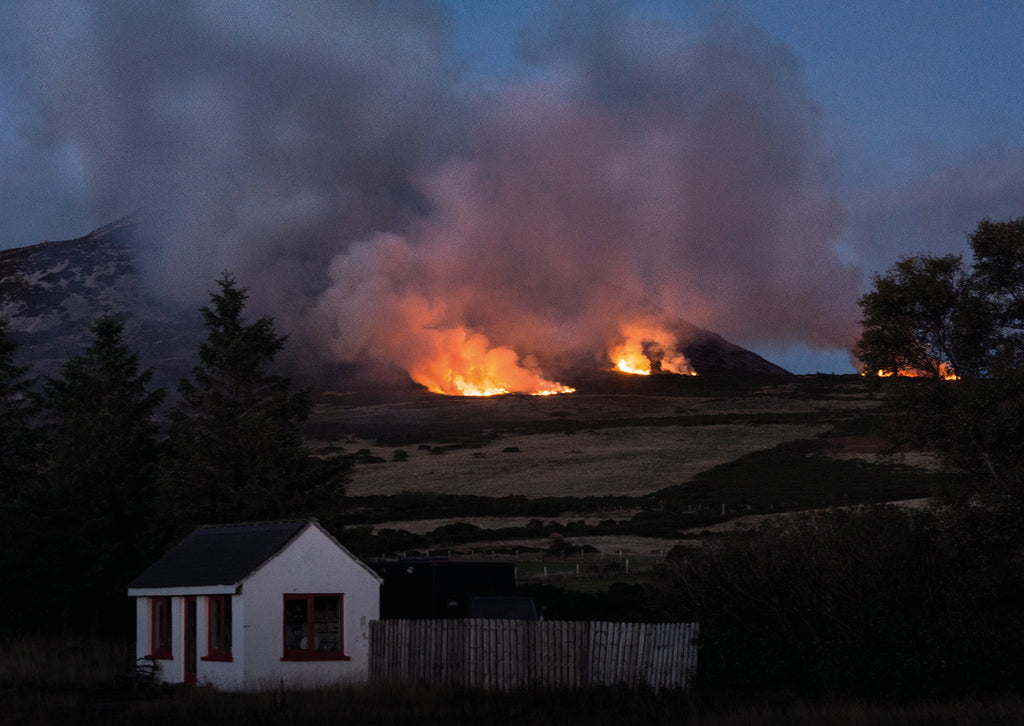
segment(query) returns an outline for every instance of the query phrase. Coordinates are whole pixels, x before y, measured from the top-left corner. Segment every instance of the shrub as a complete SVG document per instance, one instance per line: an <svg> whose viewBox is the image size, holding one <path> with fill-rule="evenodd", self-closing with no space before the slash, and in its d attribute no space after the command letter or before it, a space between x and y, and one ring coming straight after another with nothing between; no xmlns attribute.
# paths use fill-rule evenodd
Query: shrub
<svg viewBox="0 0 1024 726"><path fill-rule="evenodd" d="M999 546L989 537L965 547L966 535L981 526L961 518L944 522L931 513L883 507L796 516L786 523L766 525L749 537L737 537L690 549L674 548L663 570L660 612L664 618L701 622L699 686L710 691L753 694L784 690L815 698L841 696L898 698L980 693L1019 688L1022 669L1016 656L1024 646L1024 589L1015 556L1020 544Z"/></svg>

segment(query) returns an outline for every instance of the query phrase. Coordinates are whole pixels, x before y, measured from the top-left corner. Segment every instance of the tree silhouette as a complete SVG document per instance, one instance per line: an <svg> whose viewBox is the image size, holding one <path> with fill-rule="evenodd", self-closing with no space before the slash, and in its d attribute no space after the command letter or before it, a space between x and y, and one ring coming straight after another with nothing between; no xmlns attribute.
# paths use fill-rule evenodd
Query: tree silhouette
<svg viewBox="0 0 1024 726"><path fill-rule="evenodd" d="M340 459L318 460L303 447L300 428L312 407L309 389L294 389L289 378L271 373L268 369L284 347L286 336L277 335L272 317L264 316L248 324L243 316L249 294L226 272L217 282L219 290L210 294L211 305L201 308L208 337L199 345L199 363L179 385L180 401L171 412L170 452L165 465L163 481L168 510L181 531L202 522L259 519L318 513L335 505L343 492L345 466Z"/></svg>
<svg viewBox="0 0 1024 726"><path fill-rule="evenodd" d="M67 625L80 625L87 616L94 627L111 602L123 602L123 586L153 554L145 535L152 502L158 455L157 426L153 414L165 396L163 389L148 390L153 370L139 371L139 357L125 344L123 324L107 314L91 323L93 341L83 354L71 357L60 367L60 376L44 381L43 396L48 467L33 500L34 529L39 533L36 556L47 566L47 580L56 585L45 599L61 608L59 616Z"/></svg>
<svg viewBox="0 0 1024 726"><path fill-rule="evenodd" d="M37 400L31 393L37 379L25 377L29 367L15 365L15 355L19 345L11 333L6 318L0 318L0 481L4 495L8 493L7 488L24 482L37 467L39 456L37 433L33 427L33 420L38 410Z"/></svg>
<svg viewBox="0 0 1024 726"><path fill-rule="evenodd" d="M35 490L35 481L41 468L42 453L40 433L35 420L39 410L37 398L32 391L37 379L25 377L29 367L15 365L15 357L19 344L11 333L7 320L0 317L0 580L9 593L0 609L9 627L17 624L23 611L24 599L33 578L25 566L26 558L32 555L32 545L28 540L31 509L30 494Z"/></svg>
<svg viewBox="0 0 1024 726"><path fill-rule="evenodd" d="M854 351L869 371L928 373L925 379L887 378L897 440L913 446L930 445L961 473L961 486L955 493L971 498L980 497L1012 514L1024 510L1024 217L1001 222L983 220L969 237L973 258L968 267L959 256L906 258L886 274L875 278L874 289L861 298L863 334ZM943 363L948 364L960 380L942 381Z"/></svg>

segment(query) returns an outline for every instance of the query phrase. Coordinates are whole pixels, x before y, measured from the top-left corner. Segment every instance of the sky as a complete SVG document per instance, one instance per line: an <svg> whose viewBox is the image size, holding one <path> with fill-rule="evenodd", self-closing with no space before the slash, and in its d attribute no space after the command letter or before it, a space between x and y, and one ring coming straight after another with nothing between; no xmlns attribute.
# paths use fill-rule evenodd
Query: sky
<svg viewBox="0 0 1024 726"><path fill-rule="evenodd" d="M324 359L380 363L430 376L424 360L506 358L523 375L542 378L564 366L603 359L632 334L666 347L680 341L676 320L706 327L796 373L853 372L848 349L858 336L858 297L902 255L966 252L966 235L982 218L1024 217L1024 4L1013 2L817 2L790 0L570 2L479 0L352 2L13 2L0 8L0 249L80 236L129 213L146 228L143 269L156 294L185 305L200 304L221 270L230 270L296 340Z"/></svg>

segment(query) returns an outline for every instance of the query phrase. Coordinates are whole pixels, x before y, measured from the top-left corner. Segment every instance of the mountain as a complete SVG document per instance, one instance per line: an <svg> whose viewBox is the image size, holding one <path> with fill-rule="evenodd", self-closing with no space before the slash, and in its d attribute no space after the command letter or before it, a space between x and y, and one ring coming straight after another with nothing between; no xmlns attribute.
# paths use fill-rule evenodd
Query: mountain
<svg viewBox="0 0 1024 726"><path fill-rule="evenodd" d="M89 327L91 321L106 311L124 323L128 343L139 352L143 366L155 368L155 383L173 388L179 378L188 374L195 361L198 342L204 335L198 308L209 300L199 300L192 311L169 309L147 293L137 270L138 228L131 218L125 218L77 239L51 242L0 251L0 315L7 317L12 331L20 343L19 362L32 364L31 375L54 375L68 355L80 353L90 342ZM679 347L699 374L734 374L789 375L784 369L712 332L683 322L677 325L678 339L689 341ZM330 371L330 387L336 389L340 379L346 388L356 388L369 382L366 372L335 364L324 364L323 371ZM576 371L584 377L603 372ZM306 369L303 376L316 375L313 368Z"/></svg>
<svg viewBox="0 0 1024 726"><path fill-rule="evenodd" d="M716 374L745 373L767 375L790 375L788 371L751 351L728 341L717 334L687 323L680 323L676 327L679 332L679 339L688 341L680 346L680 350L684 353L694 369L702 375Z"/></svg>
<svg viewBox="0 0 1024 726"><path fill-rule="evenodd" d="M124 324L126 337L132 347L139 352L143 367L153 367L157 385L173 384L191 369L201 332L201 318L197 310L191 313L167 309L146 293L136 272L136 227L129 217L72 240L44 242L36 245L0 251L0 315L7 318L11 330L20 344L19 362L33 365L29 375L54 375L69 355L81 353L90 342L89 323L106 312Z"/></svg>

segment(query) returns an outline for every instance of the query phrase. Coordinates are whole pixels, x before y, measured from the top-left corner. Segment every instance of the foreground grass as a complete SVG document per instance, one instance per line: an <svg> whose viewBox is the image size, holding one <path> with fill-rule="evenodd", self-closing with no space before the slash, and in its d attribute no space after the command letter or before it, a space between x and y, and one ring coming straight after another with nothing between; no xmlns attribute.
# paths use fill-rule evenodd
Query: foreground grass
<svg viewBox="0 0 1024 726"><path fill-rule="evenodd" d="M476 691L450 691L409 687L351 687L321 690L243 694L222 693L203 687L174 687L129 696L103 692L40 692L25 694L14 704L5 698L4 724L146 724L152 726L191 724L372 724L382 726L450 726L457 724L560 726L599 726L691 724L695 726L851 726L877 724L886 726L1024 724L1024 701L1014 699L963 700L891 706L857 702L813 703L783 698L782 702L724 706L709 705L688 694L606 689L575 692L531 691L499 694Z"/></svg>
<svg viewBox="0 0 1024 726"><path fill-rule="evenodd" d="M157 686L137 691L116 684L116 677L129 667L133 657L129 643L24 636L0 640L0 721L6 725L93 724L112 725L145 723L149 726L192 724L373 724L383 726L419 726L464 724L594 726L691 724L695 726L860 725L906 726L920 724L1024 724L1024 699L1001 698L891 705L846 701L814 704L784 695L756 703L713 703L691 693L617 689L595 689L583 691L525 691L510 693L429 689L412 686L343 687L310 691L276 691L250 694L224 693L207 687Z"/></svg>
<svg viewBox="0 0 1024 726"><path fill-rule="evenodd" d="M49 635L21 635L0 637L0 689L22 688L26 689L52 687L61 688L94 688L111 686L118 675L128 672L134 661L134 644L126 640L95 639L75 637L66 638Z"/></svg>

